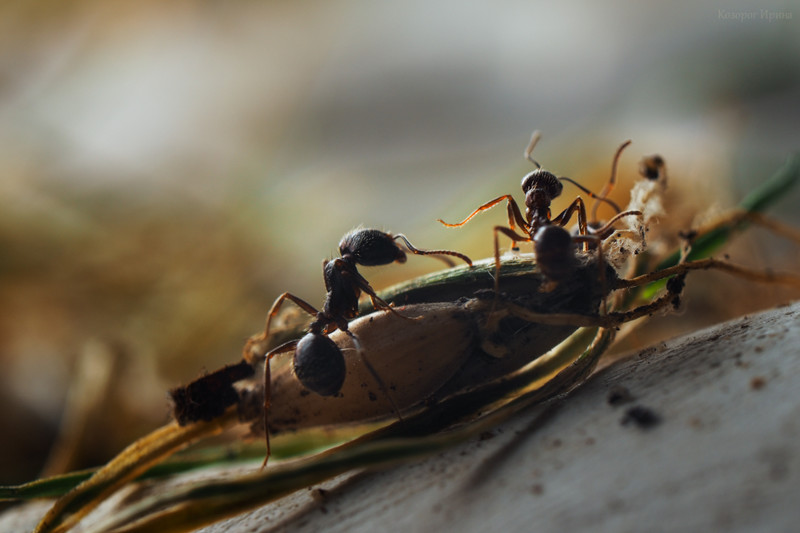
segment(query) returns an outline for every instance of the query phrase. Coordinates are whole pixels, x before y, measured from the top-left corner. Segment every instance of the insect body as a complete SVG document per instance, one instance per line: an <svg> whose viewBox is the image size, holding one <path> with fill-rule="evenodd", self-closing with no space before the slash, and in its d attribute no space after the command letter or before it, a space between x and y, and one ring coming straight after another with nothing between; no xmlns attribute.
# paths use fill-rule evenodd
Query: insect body
<svg viewBox="0 0 800 533"><path fill-rule="evenodd" d="M278 432L322 425L357 423L386 418L397 411L403 415L457 392L504 376L520 368L560 343L578 328L573 325L541 325L508 312L508 305L513 304L534 313L596 314L605 293L602 285L597 282L598 268L594 254L580 252L573 255L575 267L569 277L554 290L545 292L540 290L549 281L529 255L503 261L502 282L505 288L503 300L495 306L493 286L494 262L489 259L477 263L470 269L456 268L422 277L381 292L383 301L402 305L402 313L420 318L413 323L403 323L402 317L373 308L349 324L349 330L358 340L357 346L352 337L343 331L335 331L328 337L347 358L346 375L338 395L323 398L308 394L290 372L276 373L271 384L270 431ZM375 372L384 378L386 388L391 391L392 405L376 384L371 370L357 360L359 350L368 358ZM612 268L607 267L606 277L612 282L617 279Z"/></svg>
<svg viewBox="0 0 800 533"><path fill-rule="evenodd" d="M587 250L590 243L595 243L611 234L614 223L624 216L642 216L640 211L623 211L613 202L605 197L613 186L617 160L621 152L631 141L626 142L618 149L612 168L612 177L606 190L599 196L567 177L558 177L541 167L531 156L533 150L541 135L535 131L525 152L525 157L538 167L523 177L521 184L525 197L526 208L524 217L515 199L509 194L498 197L480 206L459 223L449 224L440 219L438 221L447 227L459 227L465 224L475 215L504 201L507 201L508 226L494 226L494 250L495 262L499 273L500 259L498 234L502 234L510 238L516 249L516 242L533 242L536 254L547 253L554 238L562 238L562 234L546 228L553 226L565 226L577 211L578 235L572 239L583 244ZM613 207L618 214L599 229L589 229L585 204L579 195L570 205L556 216L552 218L550 208L552 201L562 193L563 188L562 181L570 182L592 197ZM561 271L555 267L546 273L549 278L557 281ZM525 233L521 234L516 231L517 226Z"/></svg>
<svg viewBox="0 0 800 533"><path fill-rule="evenodd" d="M379 374L372 367L361 351L358 339L349 329L348 322L358 315L359 298L362 292L368 295L375 308L387 311L399 317L407 319L379 297L369 283L358 271L357 266L374 266L406 261L406 254L396 241L401 239L411 253L420 255L455 256L471 266L471 260L466 256L457 252L445 250L418 250L401 234L396 236L374 229L359 229L345 235L339 243L340 257L323 263L323 273L327 295L320 311L298 297L288 292L278 297L269 312L264 332L249 339L244 349L244 358L252 363L265 360L264 389L265 417L269 410L271 399L270 359L278 354L294 350L293 365L295 376L305 388L323 396L331 396L338 393L344 381L346 371L344 357L340 348L327 336L337 329L350 337L364 363L384 394L391 400L391 396ZM269 338L271 322L287 299L314 317L305 335L300 340L291 340L266 352L265 345Z"/></svg>

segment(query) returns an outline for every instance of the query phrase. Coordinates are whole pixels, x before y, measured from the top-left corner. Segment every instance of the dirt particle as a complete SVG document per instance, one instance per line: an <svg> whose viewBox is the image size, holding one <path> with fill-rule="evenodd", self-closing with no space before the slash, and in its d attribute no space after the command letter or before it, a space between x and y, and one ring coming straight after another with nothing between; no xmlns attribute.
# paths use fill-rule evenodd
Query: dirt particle
<svg viewBox="0 0 800 533"><path fill-rule="evenodd" d="M619 406L633 401L634 397L627 388L621 385L614 385L609 391L607 395L607 403L612 406Z"/></svg>
<svg viewBox="0 0 800 533"><path fill-rule="evenodd" d="M327 494L326 490L319 488L310 489L310 495L315 503L319 504L323 503Z"/></svg>
<svg viewBox="0 0 800 533"><path fill-rule="evenodd" d="M638 405L627 409L621 421L621 424L626 426L630 424L634 424L641 429L645 430L650 429L660 424L662 422L660 415L653 410L644 406Z"/></svg>

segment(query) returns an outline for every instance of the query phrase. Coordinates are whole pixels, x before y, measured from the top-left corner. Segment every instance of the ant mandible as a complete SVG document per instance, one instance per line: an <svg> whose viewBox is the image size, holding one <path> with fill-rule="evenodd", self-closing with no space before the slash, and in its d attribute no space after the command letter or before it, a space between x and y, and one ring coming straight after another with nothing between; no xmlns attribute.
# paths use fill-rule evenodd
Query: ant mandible
<svg viewBox="0 0 800 533"><path fill-rule="evenodd" d="M357 316L359 299L362 292L369 296L375 309L383 309L405 319L411 319L402 315L379 297L366 279L358 272L357 265L368 266L386 265L394 262L403 263L407 260L406 254L396 241L402 240L409 252L419 255L450 256L459 258L472 267L472 260L465 255L450 250L421 250L414 247L403 234L394 235L374 229L357 229L346 234L339 243L340 257L323 261L323 273L327 295L320 311L302 299L288 292L284 293L277 298L269 312L264 332L250 338L244 348L244 358L251 363L264 359L264 418L267 443L267 459L270 453L268 421L268 414L271 398L270 360L276 355L294 350L293 365L295 375L304 387L322 396L336 395L341 388L346 374L344 358L341 349L327 336L338 328L350 336L366 367L399 415L399 411L383 381L366 358L356 337L348 329L348 321ZM269 337L270 323L286 300L290 300L315 318L302 338L284 343L267 352L264 346ZM440 258L452 266L451 262L444 257Z"/></svg>
<svg viewBox="0 0 800 533"><path fill-rule="evenodd" d="M552 247L552 239L564 240L562 232L547 229L553 226L565 226L577 210L578 236L571 237L573 241L583 243L584 250L588 250L589 244L601 241L613 232L613 225L621 218L632 215L641 216L641 211L628 211L622 212L618 205L606 198L615 184L617 162L623 149L629 145L631 141L627 141L618 148L613 161L611 178L600 195L595 194L570 178L558 177L541 167L531 154L541 135L538 130L533 132L531 139L524 152L524 157L538 167L523 177L521 184L525 197L526 212L524 219L516 201L511 194L503 195L480 206L462 221L453 225L438 219L445 227L461 227L477 214L492 207L505 200L507 202L508 226L495 226L493 231L494 235L494 252L496 267L495 290L498 290L500 258L498 233L502 233L511 239L515 250L517 242L533 242L537 257L546 255ZM563 191L562 180L571 183L597 201L609 204L618 213L602 227L596 229L589 227L584 200L579 196L565 209L555 217L551 217L550 203ZM556 281L560 278L558 269L549 269L545 276ZM524 236L516 231L517 226L525 232Z"/></svg>

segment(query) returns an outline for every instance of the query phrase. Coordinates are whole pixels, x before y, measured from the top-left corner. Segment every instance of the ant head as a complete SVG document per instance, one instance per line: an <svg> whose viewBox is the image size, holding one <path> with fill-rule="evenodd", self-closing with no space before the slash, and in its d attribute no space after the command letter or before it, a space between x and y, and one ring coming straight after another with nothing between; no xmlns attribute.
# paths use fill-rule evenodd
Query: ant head
<svg viewBox="0 0 800 533"><path fill-rule="evenodd" d="M393 236L379 230L362 228L350 232L343 237L339 244L339 248L341 256L363 266L373 266L389 264L396 261L402 263L406 261L406 254L396 243Z"/></svg>
<svg viewBox="0 0 800 533"><path fill-rule="evenodd" d="M304 387L322 396L331 396L337 394L341 389L346 374L344 357L338 346L327 336L316 333L307 333L298 343L294 354L293 365L296 377Z"/></svg>
<svg viewBox="0 0 800 533"><path fill-rule="evenodd" d="M555 175L543 169L540 168L532 171L523 177L521 184L522 190L526 193L526 197L530 195L536 196L541 195L551 199L558 197L561 193L563 189L563 185Z"/></svg>
<svg viewBox="0 0 800 533"><path fill-rule="evenodd" d="M537 264L544 275L551 280L558 281L569 276L575 268L575 244L569 232L560 226L550 224L540 228L534 236L534 248L536 255Z"/></svg>

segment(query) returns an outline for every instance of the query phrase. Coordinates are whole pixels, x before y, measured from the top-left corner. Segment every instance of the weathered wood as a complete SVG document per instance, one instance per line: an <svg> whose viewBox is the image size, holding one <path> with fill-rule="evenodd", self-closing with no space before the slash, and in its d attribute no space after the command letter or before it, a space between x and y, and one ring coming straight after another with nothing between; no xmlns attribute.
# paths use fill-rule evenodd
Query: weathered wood
<svg viewBox="0 0 800 533"><path fill-rule="evenodd" d="M265 507L201 530L207 533L249 531L462 531L553 531L576 530L607 531L792 531L800 519L800 393L800 302L715 327L635 353L602 369L572 394L558 402L526 411L482 437L430 458L378 472L348 474L318 487L302 490ZM0 515L0 531L29 531L49 506L36 503ZM653 427L638 426L626 413L637 406L658 415Z"/></svg>
<svg viewBox="0 0 800 533"><path fill-rule="evenodd" d="M800 519L800 348L800 303L723 324L631 355L602 370L561 403L525 412L483 438L427 460L382 471L349 476L323 485L324 495L310 490L204 530L209 533L220 531L458 531L462 532L591 530L596 531L791 531ZM648 429L622 422L628 409L643 406L655 412L661 421ZM609 405L609 395L622 385L634 400L617 406Z"/></svg>

